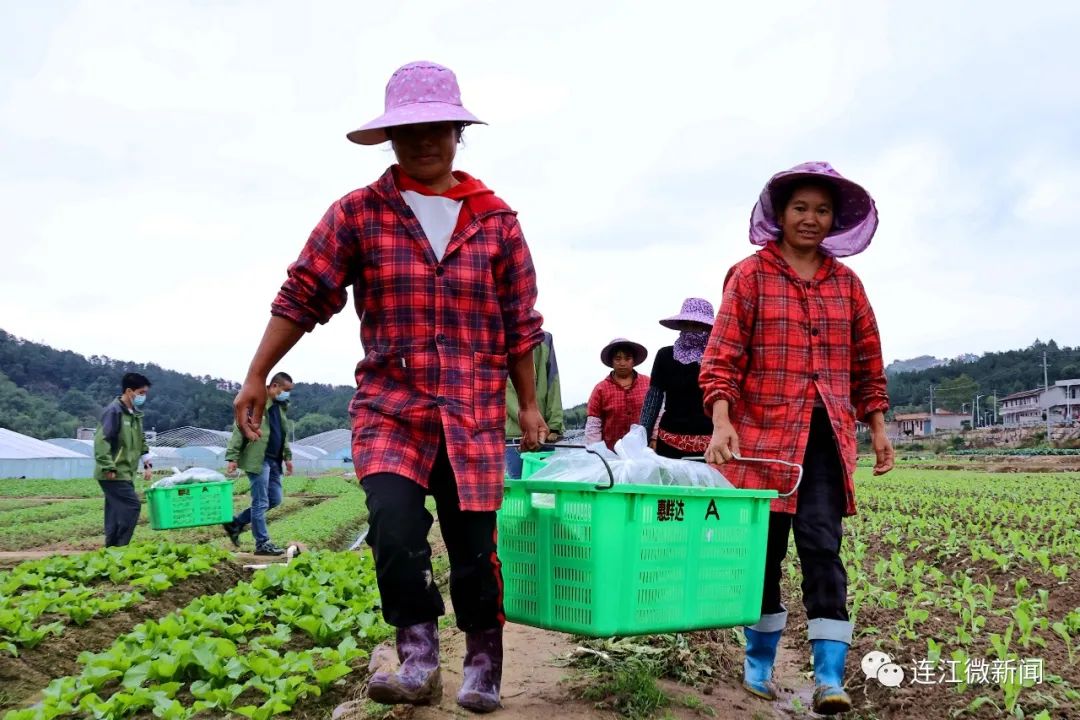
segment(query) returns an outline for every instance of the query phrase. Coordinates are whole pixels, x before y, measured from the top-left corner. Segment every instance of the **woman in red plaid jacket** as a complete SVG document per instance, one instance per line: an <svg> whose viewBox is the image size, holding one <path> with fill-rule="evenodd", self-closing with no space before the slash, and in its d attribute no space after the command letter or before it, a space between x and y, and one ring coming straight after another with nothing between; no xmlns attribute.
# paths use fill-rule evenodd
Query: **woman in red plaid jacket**
<svg viewBox="0 0 1080 720"><path fill-rule="evenodd" d="M746 630L745 688L766 700L775 698L772 673L776 650L788 616L780 597L781 568L792 528L803 571L802 585L815 671L814 712L829 714L850 710L851 702L843 688L844 665L853 630L846 607L846 573L840 558L843 516L854 514L855 419L869 424L876 456L875 475L890 471L894 453L885 433L886 383L877 324L863 286L854 272L834 258L860 253L870 242L878 221L870 194L825 163L807 163L773 176L763 191L752 215L750 239L764 248L732 268L725 279L723 301L703 358L700 378L706 411L713 419L714 431L705 456L712 463L725 464L724 473L737 487L790 490L791 477L769 465L737 462L739 454L801 462L805 473L797 494L773 502L770 519L761 620Z"/></svg>
<svg viewBox="0 0 1080 720"><path fill-rule="evenodd" d="M437 621L445 607L434 579L427 536L434 520L425 507L426 494L434 497L450 562L450 594L466 646L459 705L473 711L490 712L498 706L502 664L502 578L496 550L496 514L503 497L505 385L508 372L519 397L523 449L533 450L548 433L536 403L531 350L543 339L533 263L515 213L478 180L451 168L464 125L481 122L462 106L456 78L448 68L421 61L398 68L386 87L386 113L347 136L365 146L390 140L398 163L372 185L352 192L335 202L317 225L271 306L272 316L235 404L237 423L256 435L268 372L303 335L344 308L351 284L365 356L356 367L357 390L351 404L354 465L367 499L370 532L384 617L395 628L399 668L382 668L370 678L368 697L383 704L438 702L442 694Z"/></svg>

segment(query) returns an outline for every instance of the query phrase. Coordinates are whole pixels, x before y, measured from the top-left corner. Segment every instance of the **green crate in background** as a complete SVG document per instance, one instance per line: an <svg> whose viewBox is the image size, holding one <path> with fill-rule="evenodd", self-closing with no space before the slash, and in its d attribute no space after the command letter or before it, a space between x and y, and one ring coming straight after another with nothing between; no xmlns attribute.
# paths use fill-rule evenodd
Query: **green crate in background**
<svg viewBox="0 0 1080 720"><path fill-rule="evenodd" d="M521 453L522 463L522 478L527 478L534 474L546 464L548 460L554 453L554 451L545 451L543 452L529 452Z"/></svg>
<svg viewBox="0 0 1080 720"><path fill-rule="evenodd" d="M760 616L770 501L777 496L776 491L641 485L620 485L600 491L590 483L525 480L506 480L503 505L498 515L499 554L502 566L506 617L512 622L595 637L657 633L754 624Z"/></svg>
<svg viewBox="0 0 1080 720"><path fill-rule="evenodd" d="M160 530L210 525L230 522L233 518L233 482L227 480L221 481L183 484L170 487L150 488L146 492L150 510L150 521L152 530Z"/></svg>

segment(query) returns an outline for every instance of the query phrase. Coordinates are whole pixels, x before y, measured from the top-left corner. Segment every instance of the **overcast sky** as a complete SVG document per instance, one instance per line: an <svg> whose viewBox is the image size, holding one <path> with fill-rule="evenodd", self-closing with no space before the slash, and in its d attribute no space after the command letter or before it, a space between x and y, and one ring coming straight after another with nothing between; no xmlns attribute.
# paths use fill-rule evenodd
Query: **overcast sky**
<svg viewBox="0 0 1080 720"><path fill-rule="evenodd" d="M748 217L761 187L772 173L807 160L826 160L875 195L881 227L867 252L848 261L867 285L881 327L886 361L924 354L943 356L1025 347L1036 338L1080 345L1080 238L1076 237L1080 180L1080 62L1075 35L1080 5L1071 2L733 3L280 2L0 2L0 329L59 348L159 364L182 371L241 380L268 317L269 303L316 221L337 197L373 181L393 160L390 149L353 146L343 134L382 112L385 81L397 66L419 58L441 62L457 72L466 106L491 126L469 128L456 166L479 177L517 210L536 261L545 327L555 335L566 406L582 402L605 372L597 353L612 336L630 336L655 351L676 337L657 324L691 294L718 301L726 268L749 253ZM362 350L352 306L304 339L282 365L298 380L349 385Z"/></svg>

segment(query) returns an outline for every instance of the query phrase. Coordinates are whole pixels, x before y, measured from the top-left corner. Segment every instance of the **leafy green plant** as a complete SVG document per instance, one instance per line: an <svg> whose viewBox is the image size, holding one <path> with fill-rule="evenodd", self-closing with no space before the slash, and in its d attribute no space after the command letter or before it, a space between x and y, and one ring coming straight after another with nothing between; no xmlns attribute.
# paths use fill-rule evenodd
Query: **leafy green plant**
<svg viewBox="0 0 1080 720"><path fill-rule="evenodd" d="M159 620L142 623L101 653L82 653L78 659L83 671L77 676L57 679L46 690L41 704L9 715L8 720L53 718L77 708L101 718L122 719L147 710L160 717L186 718L200 711L224 710L252 718L267 718L289 712L302 699L319 695L353 670L354 662L367 656L367 648L386 637L390 631L373 612L378 599L370 560L348 553L305 553L288 564L274 565L257 573L250 583L241 583L225 593L198 598L183 609ZM309 650L281 652L292 636L292 626L311 635L316 645ZM189 708L177 701L176 694L184 687L196 701ZM260 702L234 706L241 697L262 697Z"/></svg>

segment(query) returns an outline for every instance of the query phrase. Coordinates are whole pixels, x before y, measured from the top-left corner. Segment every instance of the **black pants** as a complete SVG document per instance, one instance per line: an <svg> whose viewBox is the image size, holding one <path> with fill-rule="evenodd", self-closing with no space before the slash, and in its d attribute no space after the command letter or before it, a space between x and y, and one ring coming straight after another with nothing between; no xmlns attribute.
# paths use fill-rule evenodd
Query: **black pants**
<svg viewBox="0 0 1080 720"><path fill-rule="evenodd" d="M378 473L364 477L361 484L366 493L370 529L367 540L373 551L384 619L392 626L403 627L435 620L445 613L445 606L433 575L430 546L427 537L434 519L425 507L425 496L430 493L435 499L442 535L448 551L450 566L450 592L459 628L467 633L496 628L504 622L501 566L496 553L496 512L460 511L455 476L442 442L429 481L428 491L409 479L392 473Z"/></svg>
<svg viewBox="0 0 1080 720"><path fill-rule="evenodd" d="M821 408L814 408L808 443L803 463L804 475L798 493L796 514L770 512L770 517L762 608L762 615L782 612L781 585L782 563L787 552L789 532L793 527L796 548L801 562L803 600L808 619L818 618L845 621L849 619L846 606L847 576L839 555L842 537L842 520L845 507L845 477L827 412Z"/></svg>
<svg viewBox="0 0 1080 720"><path fill-rule="evenodd" d="M141 508L141 502L135 491L133 481L111 480L98 480L105 496L104 519L105 547L128 545L139 520Z"/></svg>

